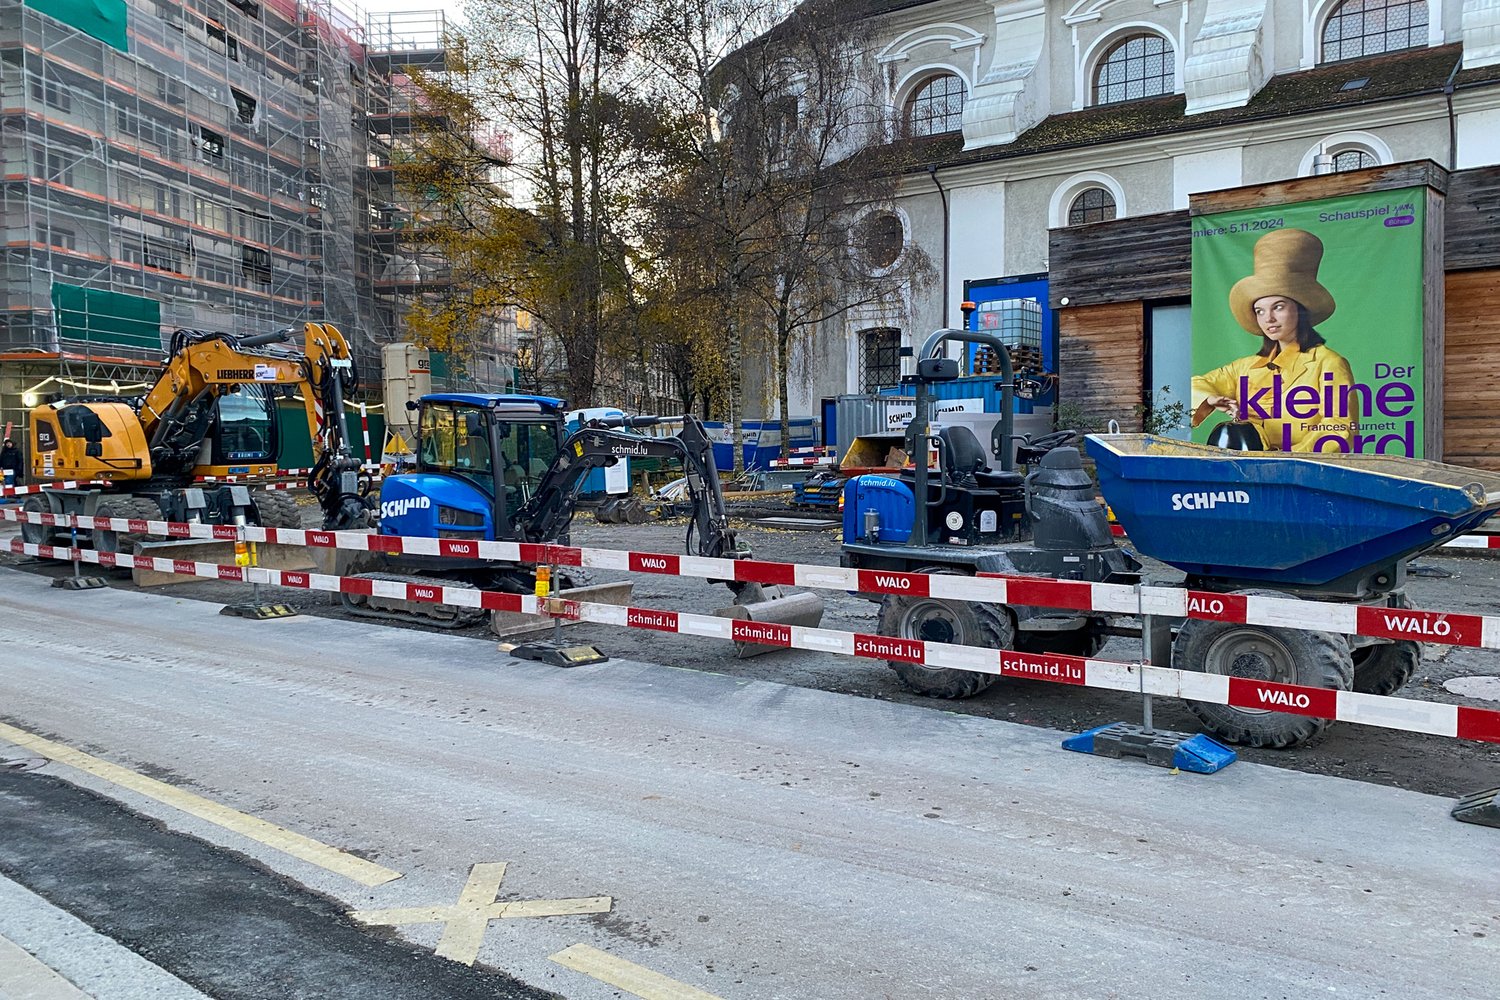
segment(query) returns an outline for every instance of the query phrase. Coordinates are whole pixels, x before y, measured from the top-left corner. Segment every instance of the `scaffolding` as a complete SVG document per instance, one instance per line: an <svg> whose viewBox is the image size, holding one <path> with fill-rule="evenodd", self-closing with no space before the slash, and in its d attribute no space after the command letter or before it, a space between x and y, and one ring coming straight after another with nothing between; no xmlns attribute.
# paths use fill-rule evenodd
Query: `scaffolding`
<svg viewBox="0 0 1500 1000"><path fill-rule="evenodd" d="M0 216L5 230L4 284L0 288L0 419L23 422L26 395L38 385L134 383L155 377L167 335L178 327L257 334L310 321L332 321L348 334L366 385L379 386L381 346L400 339L406 304L417 294L442 294L441 262L424 261L429 275L417 285L395 279L410 269L386 234L392 218L411 217L389 179L391 136L402 120L390 110L409 98L405 65L443 66L448 32L442 13L365 16L340 0L0 0Z"/></svg>

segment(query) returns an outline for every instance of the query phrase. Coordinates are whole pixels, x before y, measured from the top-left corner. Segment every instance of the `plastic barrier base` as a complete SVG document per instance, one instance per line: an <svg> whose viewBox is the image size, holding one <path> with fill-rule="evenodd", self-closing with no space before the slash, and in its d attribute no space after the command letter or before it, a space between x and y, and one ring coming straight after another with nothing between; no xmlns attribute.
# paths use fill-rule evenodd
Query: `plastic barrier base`
<svg viewBox="0 0 1500 1000"><path fill-rule="evenodd" d="M1190 734L1146 728L1140 725L1118 722L1089 730L1063 740L1063 749L1115 758L1140 757L1150 764L1194 773L1211 774L1223 769L1237 760L1237 755L1232 749L1203 734Z"/></svg>
<svg viewBox="0 0 1500 1000"><path fill-rule="evenodd" d="M1457 801L1450 814L1459 821L1496 828L1500 828L1500 786L1464 796Z"/></svg>
<svg viewBox="0 0 1500 1000"><path fill-rule="evenodd" d="M56 579L52 580L52 587L57 589L72 590L89 590L107 587L107 582L104 578L96 576L77 576Z"/></svg>
<svg viewBox="0 0 1500 1000"><path fill-rule="evenodd" d="M226 605L220 610L221 615L243 618L253 620L272 620L297 616L299 612L285 604L275 603L273 604L250 604Z"/></svg>
<svg viewBox="0 0 1500 1000"><path fill-rule="evenodd" d="M569 646L551 640L542 640L517 645L501 644L500 649L507 654L520 659L532 660L556 667L572 667L607 662L610 658L595 647L587 645Z"/></svg>

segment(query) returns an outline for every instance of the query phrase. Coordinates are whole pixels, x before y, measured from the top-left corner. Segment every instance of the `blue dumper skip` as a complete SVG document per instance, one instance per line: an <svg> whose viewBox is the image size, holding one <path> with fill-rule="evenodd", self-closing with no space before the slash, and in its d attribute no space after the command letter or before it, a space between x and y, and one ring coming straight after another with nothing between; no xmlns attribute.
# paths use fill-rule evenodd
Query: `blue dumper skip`
<svg viewBox="0 0 1500 1000"><path fill-rule="evenodd" d="M1391 565L1416 556L1472 529L1500 509L1500 475L1435 462L1382 455L1236 452L1143 434L1089 435L1085 446L1096 463L1100 489L1136 550L1192 575L1264 582L1269 586L1319 587L1373 566Z"/></svg>

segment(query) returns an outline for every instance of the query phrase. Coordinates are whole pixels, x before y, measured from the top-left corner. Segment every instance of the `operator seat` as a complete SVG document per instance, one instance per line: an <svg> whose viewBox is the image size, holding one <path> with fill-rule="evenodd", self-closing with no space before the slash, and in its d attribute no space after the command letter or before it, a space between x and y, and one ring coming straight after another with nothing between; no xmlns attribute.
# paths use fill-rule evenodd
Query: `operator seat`
<svg viewBox="0 0 1500 1000"><path fill-rule="evenodd" d="M962 426L943 428L939 433L947 466L945 471L957 486L971 482L974 486L984 489L992 489L1023 486L1024 477L1018 472L993 472L988 464L987 454L977 438L969 428Z"/></svg>

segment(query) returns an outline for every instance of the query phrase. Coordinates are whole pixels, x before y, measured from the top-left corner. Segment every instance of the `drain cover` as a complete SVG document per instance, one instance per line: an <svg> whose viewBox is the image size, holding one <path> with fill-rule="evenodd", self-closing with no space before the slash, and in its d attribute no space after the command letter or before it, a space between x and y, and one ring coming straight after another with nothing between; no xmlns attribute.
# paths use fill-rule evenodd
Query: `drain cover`
<svg viewBox="0 0 1500 1000"><path fill-rule="evenodd" d="M1449 692L1457 695L1494 701L1500 701L1500 676L1490 675L1471 675L1453 678L1444 682L1443 687Z"/></svg>

